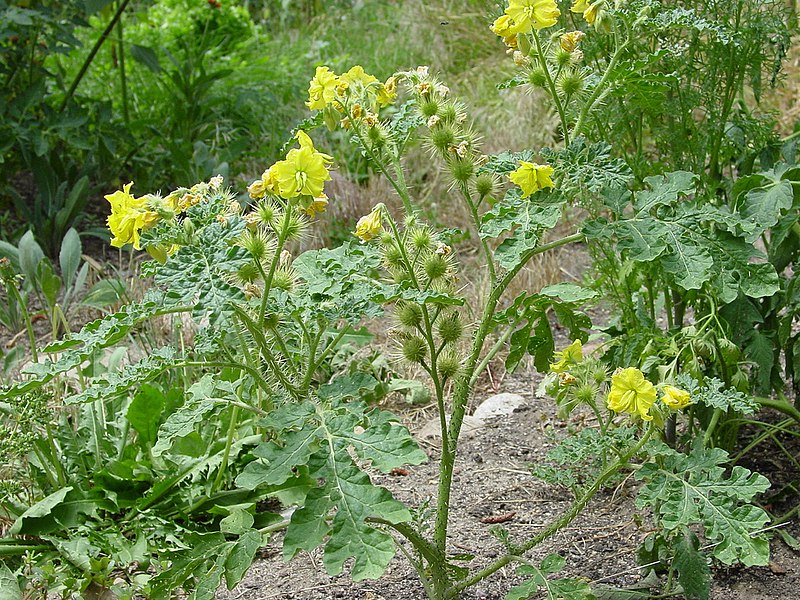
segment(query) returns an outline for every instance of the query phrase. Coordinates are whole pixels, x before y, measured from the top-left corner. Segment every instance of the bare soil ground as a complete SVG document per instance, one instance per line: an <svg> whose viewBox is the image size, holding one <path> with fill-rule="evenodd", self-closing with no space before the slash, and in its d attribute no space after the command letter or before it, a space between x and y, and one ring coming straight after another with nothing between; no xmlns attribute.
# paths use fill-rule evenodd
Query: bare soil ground
<svg viewBox="0 0 800 600"><path fill-rule="evenodd" d="M492 421L461 443L451 506L451 552L475 555L467 565L472 567L487 564L503 550L489 530L494 526L481 521L487 517L514 514L504 525L517 541L533 535L568 506L571 499L567 491L543 483L530 474L530 465L541 460L553 441L546 432L549 427L559 428L560 436L567 432L548 399L535 396L536 375L508 377L502 384L501 391L519 393L526 402L510 416ZM649 531L645 514L641 520L633 504L635 482L630 477L615 489L600 494L572 524L529 554L535 562L553 551L567 558L565 576L581 577L600 586L632 587L642 578L636 563L636 547ZM240 585L231 591L220 590L218 600L259 600L276 599L309 600L335 599L354 600L408 600L424 598L423 590L407 560L399 552L382 580L353 583L346 574L331 578L323 571L321 551L304 554L285 564L281 557L281 536L275 537ZM744 569L715 567L711 600L767 600L800 598L800 556L776 537L772 543L772 559L769 567ZM376 483L386 486L402 501L416 506L435 495L438 451L433 445L423 444L431 459L428 464L410 468L407 476L375 476ZM465 594L464 598L483 600L501 599L520 580L509 567ZM791 523L787 529L794 535L800 534L800 527ZM608 588L599 598L615 598ZM575 415L572 425L580 426L581 415ZM418 424L411 423L412 429L420 430Z"/></svg>

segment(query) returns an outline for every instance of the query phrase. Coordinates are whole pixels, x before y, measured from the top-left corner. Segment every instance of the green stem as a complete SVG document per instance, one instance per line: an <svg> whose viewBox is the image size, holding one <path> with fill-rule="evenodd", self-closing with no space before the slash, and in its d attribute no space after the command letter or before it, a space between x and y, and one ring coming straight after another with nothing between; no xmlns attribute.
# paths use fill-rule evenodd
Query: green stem
<svg viewBox="0 0 800 600"><path fill-rule="evenodd" d="M503 347L508 339L514 332L521 319L516 319L497 340L482 359L475 369L469 381L469 386L473 387L477 381L478 378L487 367L490 362L498 353Z"/></svg>
<svg viewBox="0 0 800 600"><path fill-rule="evenodd" d="M357 126L356 125L353 129L362 147L367 154L370 160L377 166L379 170L387 179L402 200L405 212L411 216L415 211L404 183L404 177L402 173L402 167L399 163L399 161L395 161L395 172L402 181L402 186L399 181L392 177L385 166L382 161L378 159L372 150L367 144Z"/></svg>
<svg viewBox="0 0 800 600"><path fill-rule="evenodd" d="M491 285L496 284L496 274L494 260L486 239L480 235L480 227L481 223L477 208L473 201L466 184L462 182L459 187L469 209L475 228L477 237L480 241L483 252L484 253L489 272Z"/></svg>
<svg viewBox="0 0 800 600"><path fill-rule="evenodd" d="M704 447L708 447L711 441L713 434L720 419L723 413L723 412L720 408L715 409L710 422L705 432L703 439L703 443Z"/></svg>
<svg viewBox="0 0 800 600"><path fill-rule="evenodd" d="M263 267L260 263L260 260L255 260L258 268L264 278L264 288L262 294L262 301L260 306L258 323L263 329L265 313L271 287L275 272L280 261L280 255L286 240L291 217L292 203L288 200L284 207L284 211L283 220L281 224L281 229L278 234L278 240L275 252L271 261L269 273L265 277Z"/></svg>
<svg viewBox="0 0 800 600"><path fill-rule="evenodd" d="M121 92L123 115L123 120L126 127L130 127L130 122L128 97L127 82L125 66L125 52L123 36L123 22L120 14L116 27L117 33L118 55L120 75Z"/></svg>
<svg viewBox="0 0 800 600"><path fill-rule="evenodd" d="M607 67L600 81L591 95L582 108L575 126L572 133L575 138L581 135L586 119L594 105L605 93L605 88L609 81L612 72L616 66L622 54L627 48L630 43L630 39L628 36L624 43L618 46Z"/></svg>
<svg viewBox="0 0 800 600"><path fill-rule="evenodd" d="M217 475L213 483L211 491L212 494L219 490L227 467L234 436L238 422L239 407L235 404L232 409L230 421L222 461L219 467Z"/></svg>
<svg viewBox="0 0 800 600"><path fill-rule="evenodd" d="M572 505L556 520L549 525L538 534L520 546L512 547L509 553L449 589L446 598L456 598L459 592L472 586L499 570L517 557L522 555L553 535L573 521L602 487L604 483L621 469L628 465L629 461L637 454L656 430L655 426L651 424L645 434L632 449L600 474L582 496L574 501Z"/></svg>
<svg viewBox="0 0 800 600"><path fill-rule="evenodd" d="M105 41L110 35L128 4L131 0L122 0L111 20L94 45L78 72L59 107L58 112L63 112L89 68L99 50Z"/></svg>
<svg viewBox="0 0 800 600"><path fill-rule="evenodd" d="M561 123L565 146L568 146L570 142L569 125L567 121L565 112L557 91L546 59L542 47L538 32L534 31L532 34L541 66L546 78L547 84L556 107Z"/></svg>

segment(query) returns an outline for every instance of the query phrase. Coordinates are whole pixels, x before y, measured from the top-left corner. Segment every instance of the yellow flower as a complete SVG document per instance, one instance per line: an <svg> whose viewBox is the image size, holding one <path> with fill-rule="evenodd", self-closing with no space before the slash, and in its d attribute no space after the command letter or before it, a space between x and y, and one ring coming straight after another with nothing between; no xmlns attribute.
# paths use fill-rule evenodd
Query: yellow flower
<svg viewBox="0 0 800 600"><path fill-rule="evenodd" d="M556 24L561 13L557 6L556 0L509 0L509 5L505 12L516 24L516 29L515 33L526 33L534 29L538 30L552 26Z"/></svg>
<svg viewBox="0 0 800 600"><path fill-rule="evenodd" d="M509 179L516 184L522 189L523 196L526 197L544 188L553 188L554 184L551 178L554 171L552 167L548 165L540 165L533 163L524 161L520 161L520 167L509 175Z"/></svg>
<svg viewBox="0 0 800 600"><path fill-rule="evenodd" d="M262 174L262 178L261 178L265 191L275 195L279 194L278 182L275 173L275 165L272 165L269 169L265 170Z"/></svg>
<svg viewBox="0 0 800 600"><path fill-rule="evenodd" d="M517 34L517 29L516 24L509 15L505 14L496 19L490 27L490 30L497 35L504 38Z"/></svg>
<svg viewBox="0 0 800 600"><path fill-rule="evenodd" d="M692 402L689 392L670 385L665 385L663 389L664 394L661 399L664 404L671 409L676 410L680 410L693 403Z"/></svg>
<svg viewBox="0 0 800 600"><path fill-rule="evenodd" d="M580 339L574 341L563 350L554 354L555 363L550 364L550 370L555 373L564 373L572 366L583 361L582 346Z"/></svg>
<svg viewBox="0 0 800 600"><path fill-rule="evenodd" d="M277 185L279 195L285 199L289 199L302 195L307 195L316 198L322 196L323 192L324 182L331 179L327 169L324 155L313 150L313 147L305 146L297 149L290 150L285 159L274 164L272 168Z"/></svg>
<svg viewBox="0 0 800 600"><path fill-rule="evenodd" d="M341 77L342 81L346 82L351 87L358 85L365 89L372 83L377 82L377 78L365 72L362 66L356 65L352 67L345 73Z"/></svg>
<svg viewBox="0 0 800 600"><path fill-rule="evenodd" d="M251 198L255 199L259 199L264 197L266 193L266 188L264 183L263 178L254 181L248 186L247 190Z"/></svg>
<svg viewBox="0 0 800 600"><path fill-rule="evenodd" d="M301 148L310 148L312 152L319 155L323 160L326 166L332 164L333 159L330 155L317 151L309 135L302 130L298 130L295 136Z"/></svg>
<svg viewBox="0 0 800 600"><path fill-rule="evenodd" d="M356 231L352 233L357 237L366 242L378 236L382 230L382 211L380 207L375 207L369 215L363 216L359 219L356 226Z"/></svg>
<svg viewBox="0 0 800 600"><path fill-rule="evenodd" d="M579 43L585 35L582 31L573 31L561 35L560 40L560 46L565 52L572 53L577 47Z"/></svg>
<svg viewBox="0 0 800 600"><path fill-rule="evenodd" d="M600 6L604 3L601 1L597 1L591 4L588 3L587 0L576 0L570 10L572 13L581 13L585 19L590 25L594 25Z"/></svg>
<svg viewBox="0 0 800 600"><path fill-rule="evenodd" d="M656 390L652 383L646 380L643 374L639 369L632 367L618 369L612 376L611 389L607 398L607 405L609 409L618 412L637 413L643 420L648 421L654 419L648 412L656 399Z"/></svg>
<svg viewBox="0 0 800 600"><path fill-rule="evenodd" d="M136 250L141 250L140 237L141 231L152 226L157 222L159 217L157 212L150 210L145 202L145 198L134 198L130 193L132 182L123 186L123 190L104 196L111 204L111 214L108 218L107 223L110 230L114 237L111 241L113 247L122 247L130 242Z"/></svg>
<svg viewBox="0 0 800 600"><path fill-rule="evenodd" d="M313 218L319 213L325 212L326 209L329 202L327 197L324 193L321 197L315 198L309 203L307 207L302 208L303 212L311 218Z"/></svg>
<svg viewBox="0 0 800 600"><path fill-rule="evenodd" d="M309 95L309 99L306 103L311 110L322 110L333 101L338 80L338 76L326 66L316 67L315 75L310 82L308 91Z"/></svg>

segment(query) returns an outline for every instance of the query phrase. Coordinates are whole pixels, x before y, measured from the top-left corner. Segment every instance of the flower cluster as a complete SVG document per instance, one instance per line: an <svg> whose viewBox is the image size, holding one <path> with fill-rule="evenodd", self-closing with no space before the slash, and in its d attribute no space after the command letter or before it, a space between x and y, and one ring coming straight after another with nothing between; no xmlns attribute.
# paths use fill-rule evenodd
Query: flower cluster
<svg viewBox="0 0 800 600"><path fill-rule="evenodd" d="M322 111L330 128L334 129L337 124L345 128L351 127L354 122L362 123L369 127L378 125L378 114L380 109L393 103L397 97L397 80L392 76L382 83L375 77L365 72L361 65L356 65L343 74L338 75L325 66L317 67L315 74L309 84L307 106L312 110Z"/></svg>
<svg viewBox="0 0 800 600"><path fill-rule="evenodd" d="M312 218L318 213L324 212L329 201L323 191L325 182L331 179L328 168L333 162L332 157L317 150L307 133L301 130L295 136L300 147L289 151L284 160L278 161L266 170L259 179L251 183L247 190L252 198L258 200L269 194L288 200L298 198L300 209Z"/></svg>
<svg viewBox="0 0 800 600"><path fill-rule="evenodd" d="M649 412L655 403L657 396L656 387L646 379L644 375L639 369L632 367L619 369L613 374L611 388L607 398L607 407L615 412L625 412L639 415L645 421L653 420L653 416ZM683 409L693 403L689 392L671 385L663 385L661 401L668 408L675 411Z"/></svg>
<svg viewBox="0 0 800 600"><path fill-rule="evenodd" d="M131 243L135 249L141 250L141 233L164 219L173 219L204 199L209 192L216 192L221 188L223 179L220 175L212 178L207 182L201 182L190 188L182 188L173 192L163 199L159 195L150 194L137 198L130 193L133 182L124 185L122 189L104 197L111 203L111 213L107 220L107 224L113 236L111 242L112 246L120 248ZM161 254L155 249L156 254Z"/></svg>

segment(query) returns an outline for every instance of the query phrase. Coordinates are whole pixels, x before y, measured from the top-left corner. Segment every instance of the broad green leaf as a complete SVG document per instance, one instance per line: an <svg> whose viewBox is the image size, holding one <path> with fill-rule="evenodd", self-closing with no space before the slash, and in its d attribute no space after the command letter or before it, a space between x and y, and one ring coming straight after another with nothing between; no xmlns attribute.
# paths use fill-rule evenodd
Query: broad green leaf
<svg viewBox="0 0 800 600"><path fill-rule="evenodd" d="M254 455L266 461L266 470L261 463L255 461L248 464L236 480L237 485L251 489L261 485L278 485L295 476L294 467L306 464L309 458L318 448L318 442L324 432L318 426L311 425L298 431L290 431L281 436L281 443L271 441L262 443L252 451Z"/></svg>
<svg viewBox="0 0 800 600"><path fill-rule="evenodd" d="M221 405L216 400L235 398L231 384L228 382L216 380L214 374L206 374L196 383L187 390L187 398L182 406L173 412L159 428L157 441L152 450L153 456L159 456L171 448L178 439L185 437L194 432L195 426L199 423L211 412Z"/></svg>
<svg viewBox="0 0 800 600"><path fill-rule="evenodd" d="M254 522L254 518L252 514L246 510L238 508L225 517L220 522L220 532L227 534L234 534L238 535L243 534L252 528Z"/></svg>
<svg viewBox="0 0 800 600"><path fill-rule="evenodd" d="M783 212L789 210L793 203L793 191L791 183L786 180L780 180L770 179L767 185L751 190L746 193L741 211L741 216L744 220L749 221L754 225L754 229L745 236L745 240L750 243L755 242L763 232L777 223Z"/></svg>
<svg viewBox="0 0 800 600"><path fill-rule="evenodd" d="M540 153L556 170L562 177L560 187L564 189L587 189L593 192L599 192L605 189L615 189L626 188L633 179L633 174L629 166L621 159L611 157L612 146L605 142L597 142L590 145L584 137L575 138L566 148L558 150L543 148Z"/></svg>
<svg viewBox="0 0 800 600"><path fill-rule="evenodd" d="M559 299L564 302L579 303L597 297L598 292L585 287L570 283L562 283L548 286L541 289L540 294L546 296Z"/></svg>
<svg viewBox="0 0 800 600"><path fill-rule="evenodd" d="M678 581L682 587L687 600L708 600L711 581L711 574L706 558L698 549L699 543L696 536L688 530L679 539L675 547L675 554L672 564L678 575Z"/></svg>
<svg viewBox="0 0 800 600"><path fill-rule="evenodd" d="M17 581L17 579L5 563L0 563L0 600L23 600L22 592Z"/></svg>
<svg viewBox="0 0 800 600"><path fill-rule="evenodd" d="M29 534L34 534L41 530L41 526L44 524L49 528L55 525L51 515L54 509L64 501L68 493L74 489L69 485L49 495L26 510L14 523L8 533L12 535ZM34 527L36 531L30 529Z"/></svg>
<svg viewBox="0 0 800 600"><path fill-rule="evenodd" d="M249 531L240 536L228 555L225 564L225 580L228 590L233 589L241 580L246 572L252 564L256 553L263 544L263 539L261 534L256 531Z"/></svg>
<svg viewBox="0 0 800 600"><path fill-rule="evenodd" d="M645 183L652 189L640 191L635 197L634 206L637 214L649 213L655 207L674 204L679 197L692 193L695 189L697 176L691 172L677 171L645 178Z"/></svg>
<svg viewBox="0 0 800 600"><path fill-rule="evenodd" d="M33 232L29 230L20 238L18 245L18 250L20 269L30 283L37 280L37 269L40 262L44 257L44 252L34 238Z"/></svg>
<svg viewBox="0 0 800 600"><path fill-rule="evenodd" d="M740 466L734 467L729 477L725 478L725 468L721 466L729 459L722 449L697 447L688 455L683 455L663 445L655 446L661 466L651 462L643 465L635 477L644 482L636 502L638 507L648 506L653 509L655 522L670 532L699 523L704 525L706 538L714 544L713 555L726 565L740 562L746 566L765 565L769 558L769 545L764 535L758 533L770 519L763 510L747 503L770 487L769 480Z"/></svg>
<svg viewBox="0 0 800 600"><path fill-rule="evenodd" d="M57 304L58 297L63 285L63 280L55 272L51 262L47 258L43 258L40 262L37 268L37 274L36 278L39 284L39 288L44 296L49 307L53 307Z"/></svg>
<svg viewBox="0 0 800 600"><path fill-rule="evenodd" d="M226 559L235 543L227 541L221 533L208 533L204 534L188 534L184 540L186 548L164 556L171 564L151 581L151 598L170 598L172 591L182 586L187 582L196 582L196 588L190 597L199 600L212 600L221 583Z"/></svg>
<svg viewBox="0 0 800 600"><path fill-rule="evenodd" d="M74 228L70 228L62 241L59 256L59 262L63 278L67 285L71 285L80 263L82 247L79 235Z"/></svg>
<svg viewBox="0 0 800 600"><path fill-rule="evenodd" d="M360 457L371 461L372 466L386 473L405 464L419 464L427 462L427 456L419 447L413 439L405 426L399 424L396 417L386 411L372 410L367 412L363 421L363 432L357 434L354 427L355 421L341 416L335 425L339 430L340 437L344 440L349 440L355 450Z"/></svg>
<svg viewBox="0 0 800 600"><path fill-rule="evenodd" d="M126 416L130 424L137 433L141 442L146 445L152 445L156 439L159 426L161 422L161 414L165 407L164 394L158 387L150 385L143 385L135 396L128 408Z"/></svg>

